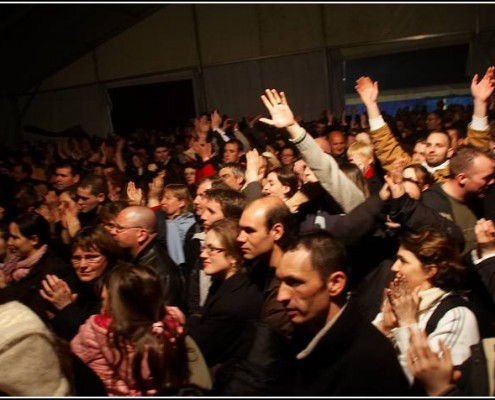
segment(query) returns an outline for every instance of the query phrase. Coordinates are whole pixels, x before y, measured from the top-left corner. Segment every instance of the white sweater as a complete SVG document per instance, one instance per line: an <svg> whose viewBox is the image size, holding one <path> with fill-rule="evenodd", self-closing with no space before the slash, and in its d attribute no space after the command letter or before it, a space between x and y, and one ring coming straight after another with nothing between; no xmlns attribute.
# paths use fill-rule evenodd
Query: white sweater
<svg viewBox="0 0 495 400"><path fill-rule="evenodd" d="M0 393L12 396L66 396L70 394L70 386L62 370L60 362L53 343L53 335L41 320L31 309L16 301L11 301L0 306Z"/></svg>
<svg viewBox="0 0 495 400"><path fill-rule="evenodd" d="M449 349L451 354L452 360L454 365L461 365L471 354L470 347L480 341L479 330L476 317L472 311L467 307L459 306L451 309L440 319L434 331L427 337L428 343L433 351L437 354L440 350L439 341L441 339ZM407 353L409 349L409 328L418 333L425 330L427 322L440 303L442 299L451 294L445 292L438 288L433 288L419 292L420 302L418 318L418 323L404 327L398 327L392 330L392 336L390 338L398 348L399 352L398 359L406 375L412 383L413 377L409 369L407 359ZM372 323L375 325L379 324L383 318L381 311Z"/></svg>

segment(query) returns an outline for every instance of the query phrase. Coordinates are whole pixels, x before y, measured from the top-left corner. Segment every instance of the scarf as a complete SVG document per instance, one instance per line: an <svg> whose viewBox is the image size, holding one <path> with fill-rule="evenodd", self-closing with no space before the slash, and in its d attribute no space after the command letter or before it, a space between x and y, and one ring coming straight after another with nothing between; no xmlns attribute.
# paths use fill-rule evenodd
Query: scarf
<svg viewBox="0 0 495 400"><path fill-rule="evenodd" d="M27 258L20 260L16 255L9 256L3 264L0 264L0 269L3 270L7 282L13 281L19 281L26 277L47 251L48 247L46 244L35 251L29 256Z"/></svg>

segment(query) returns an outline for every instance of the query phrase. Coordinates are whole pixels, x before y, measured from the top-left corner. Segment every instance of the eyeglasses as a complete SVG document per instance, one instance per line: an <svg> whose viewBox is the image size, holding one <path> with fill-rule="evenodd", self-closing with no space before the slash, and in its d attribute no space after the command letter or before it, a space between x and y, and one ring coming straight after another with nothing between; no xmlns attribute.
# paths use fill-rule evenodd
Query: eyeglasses
<svg viewBox="0 0 495 400"><path fill-rule="evenodd" d="M72 264L76 265L80 265L84 259L85 260L86 260L88 264L96 264L102 260L103 255L99 254L101 255L96 255L76 256L72 256L71 259Z"/></svg>
<svg viewBox="0 0 495 400"><path fill-rule="evenodd" d="M202 251L200 252L205 252L210 255L213 254L219 254L226 251L226 249L222 248L215 247L208 245L206 246L201 246L200 250Z"/></svg>
<svg viewBox="0 0 495 400"><path fill-rule="evenodd" d="M108 225L110 229L114 229L117 233L120 233L125 230L132 229L145 229L140 226L137 226L125 227L118 224L108 224Z"/></svg>

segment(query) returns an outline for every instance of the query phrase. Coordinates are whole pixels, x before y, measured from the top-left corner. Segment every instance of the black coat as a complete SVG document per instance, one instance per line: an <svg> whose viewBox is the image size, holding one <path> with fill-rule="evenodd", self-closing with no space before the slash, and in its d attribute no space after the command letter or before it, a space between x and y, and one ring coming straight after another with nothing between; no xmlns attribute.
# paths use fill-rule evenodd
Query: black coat
<svg viewBox="0 0 495 400"><path fill-rule="evenodd" d="M183 307L184 301L184 284L183 279L178 267L170 257L165 249L159 244L155 238L137 255L133 261L136 264L143 265L147 265L153 268L158 274L164 286L166 305L173 306Z"/></svg>
<svg viewBox="0 0 495 400"><path fill-rule="evenodd" d="M16 300L24 304L32 310L43 320L48 323L47 309L53 312L53 307L43 299L38 291L43 287L41 283L47 274L53 274L65 280L74 272L60 257L49 248L43 256L31 270L27 276L19 281L12 281L6 288L0 289L0 303L11 300Z"/></svg>
<svg viewBox="0 0 495 400"><path fill-rule="evenodd" d="M99 292L100 288L99 284L95 282L90 282L86 283L81 281L74 275L74 279L67 282L71 289L72 293L77 293L76 301L68 305L61 310L55 311L55 316L52 320L53 330L61 337L70 341L78 332L80 326L85 323L88 318L92 315L100 313L102 304L101 296Z"/></svg>
<svg viewBox="0 0 495 400"><path fill-rule="evenodd" d="M370 323L364 321L356 304L351 299L335 323L321 339L309 355L302 359L294 361L294 378L292 382L292 389L289 394L299 396L400 396L409 394L409 385L400 365L391 342ZM296 333L294 339L294 350L301 351L312 338L303 338Z"/></svg>
<svg viewBox="0 0 495 400"><path fill-rule="evenodd" d="M262 295L257 286L252 283L248 275L241 272L224 281L214 280L210 289L208 296L199 316L190 316L187 322L188 332L196 342L203 354L208 365L212 366L226 361L232 356L239 345L239 341L244 328L248 321L258 318L262 302Z"/></svg>

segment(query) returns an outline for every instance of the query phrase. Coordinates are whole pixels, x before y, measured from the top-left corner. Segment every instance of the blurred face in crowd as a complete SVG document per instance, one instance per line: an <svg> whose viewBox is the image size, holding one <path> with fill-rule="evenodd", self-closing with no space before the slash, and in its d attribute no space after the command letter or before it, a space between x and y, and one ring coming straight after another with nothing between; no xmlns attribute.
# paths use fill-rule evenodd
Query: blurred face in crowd
<svg viewBox="0 0 495 400"><path fill-rule="evenodd" d="M472 196L479 197L485 197L486 193L495 181L495 162L491 158L484 155L480 155L475 157L471 165L463 175L464 179L461 181L464 187L464 190Z"/></svg>
<svg viewBox="0 0 495 400"><path fill-rule="evenodd" d="M77 248L72 252L71 261L72 265L79 279L83 282L92 282L99 278L105 270L108 264L108 260L100 251L95 248L91 248L90 250L85 250L81 248Z"/></svg>
<svg viewBox="0 0 495 400"><path fill-rule="evenodd" d="M240 178L235 178L234 174L230 168L223 168L219 170L219 175L225 182L225 183L235 190L240 190L242 186L242 179Z"/></svg>
<svg viewBox="0 0 495 400"><path fill-rule="evenodd" d="M36 244L39 242L36 236L29 238L24 236L21 232L18 225L12 221L9 226L9 237L7 243L9 248L12 253L17 255L21 259L27 258L29 256L36 250Z"/></svg>
<svg viewBox="0 0 495 400"><path fill-rule="evenodd" d="M392 266L391 270L397 274L399 273L405 277L411 290L414 290L419 287L423 290L431 288L432 286L429 281L429 274L428 270L423 268L421 261L412 252L407 250L401 245L397 254L397 260Z"/></svg>
<svg viewBox="0 0 495 400"><path fill-rule="evenodd" d="M154 160L157 162L165 162L168 158L169 154L169 150L167 147L161 146L163 147L157 147L154 151Z"/></svg>
<svg viewBox="0 0 495 400"><path fill-rule="evenodd" d="M161 201L161 205L162 211L166 214L167 218L172 219L180 215L182 210L185 205L185 201L180 199L175 196L173 192L169 190L165 190Z"/></svg>
<svg viewBox="0 0 495 400"><path fill-rule="evenodd" d="M277 267L276 274L281 283L278 291L277 300L283 304L291 321L295 324L310 324L318 326L324 326L330 305L330 298L327 288L326 282L324 282L318 272L313 267L311 263L311 254L308 250L296 248L294 251L289 251L283 256L279 266Z"/></svg>
<svg viewBox="0 0 495 400"><path fill-rule="evenodd" d="M223 279L227 279L236 273L236 259L230 255L228 255L226 250L222 243L221 239L217 233L213 231L207 231L204 244L201 249L200 257L203 265L203 270L207 275L218 276Z"/></svg>
<svg viewBox="0 0 495 400"><path fill-rule="evenodd" d="M105 199L105 195L101 194L95 195L91 193L91 189L89 188L77 187L77 204L79 208L80 212L85 213L91 212L97 208Z"/></svg>
<svg viewBox="0 0 495 400"><path fill-rule="evenodd" d="M313 171L309 168L304 160L301 159L297 161L296 162L294 166L294 171L297 175L301 183L316 182L318 181L317 177L314 175Z"/></svg>
<svg viewBox="0 0 495 400"><path fill-rule="evenodd" d="M440 165L446 161L452 154L452 150L449 146L449 139L447 135L443 133L435 132L428 135L426 142L425 159L428 165L434 167Z"/></svg>
<svg viewBox="0 0 495 400"><path fill-rule="evenodd" d="M291 165L295 160L294 152L292 149L288 148L281 150L279 157L280 157L281 164L284 166Z"/></svg>
<svg viewBox="0 0 495 400"><path fill-rule="evenodd" d="M77 203L70 195L67 191L63 191L58 197L59 202L58 209L59 213L62 213L66 211L66 210L76 216L79 211L79 208Z"/></svg>
<svg viewBox="0 0 495 400"><path fill-rule="evenodd" d="M328 136L328 140L330 144L330 151L331 155L335 156L339 156L343 154L344 153L346 149L345 144L345 139L343 133L339 131L331 131Z"/></svg>
<svg viewBox="0 0 495 400"><path fill-rule="evenodd" d="M79 175L72 175L72 169L64 167L62 168L56 168L55 172L52 178L53 187L57 190L61 191L79 182Z"/></svg>
<svg viewBox="0 0 495 400"><path fill-rule="evenodd" d="M214 200L206 200L205 204L204 209L201 215L201 219L203 223L203 227L205 231L208 231L210 226L215 222L220 220L224 218L224 215L222 210L221 205L218 201Z"/></svg>
<svg viewBox="0 0 495 400"><path fill-rule="evenodd" d="M249 260L268 253L272 251L275 241L271 230L268 230L266 226L266 212L263 208L248 206L243 212L240 219L239 224L241 228L241 232L238 236L237 241L241 243L241 248L244 258Z"/></svg>
<svg viewBox="0 0 495 400"><path fill-rule="evenodd" d="M289 187L282 184L278 178L277 174L274 172L270 172L267 176L266 183L263 187L262 192L265 195L271 195L281 198L279 199L285 200L288 192L291 191Z"/></svg>
<svg viewBox="0 0 495 400"><path fill-rule="evenodd" d="M412 160L416 161L420 163L424 161L425 161L426 146L426 142L417 142L414 147L413 151Z"/></svg>
<svg viewBox="0 0 495 400"><path fill-rule="evenodd" d="M225 163L230 162L238 163L240 158L242 154L240 151L237 143L226 143L223 153L223 157L222 161Z"/></svg>
<svg viewBox="0 0 495 400"><path fill-rule="evenodd" d="M196 169L190 167L186 167L184 170L184 176L187 184L190 185L194 185L196 180Z"/></svg>
<svg viewBox="0 0 495 400"><path fill-rule="evenodd" d="M206 203L205 192L210 189L211 189L212 184L210 180L206 180L199 185L196 192L196 195L193 201L193 205L196 215L201 216L204 210Z"/></svg>
<svg viewBox="0 0 495 400"><path fill-rule="evenodd" d="M25 173L20 165L17 165L13 167L12 172L12 176L14 180L14 181L19 182L30 177Z"/></svg>
<svg viewBox="0 0 495 400"><path fill-rule="evenodd" d="M435 113L429 113L426 119L426 127L428 131L441 130L442 128L442 122L440 117Z"/></svg>

